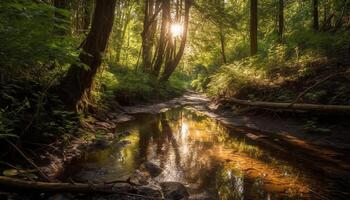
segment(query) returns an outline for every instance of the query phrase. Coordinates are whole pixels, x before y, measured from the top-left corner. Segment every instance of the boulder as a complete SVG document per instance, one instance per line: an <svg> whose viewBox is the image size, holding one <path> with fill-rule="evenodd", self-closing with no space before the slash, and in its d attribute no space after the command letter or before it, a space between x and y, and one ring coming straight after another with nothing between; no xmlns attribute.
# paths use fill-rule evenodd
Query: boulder
<svg viewBox="0 0 350 200"><path fill-rule="evenodd" d="M185 200L189 199L189 194L187 190L184 185L178 182L163 182L160 184L165 198L167 200Z"/></svg>
<svg viewBox="0 0 350 200"><path fill-rule="evenodd" d="M146 162L141 165L141 170L146 171L150 174L153 178L159 176L163 171L163 169L157 165L151 162Z"/></svg>

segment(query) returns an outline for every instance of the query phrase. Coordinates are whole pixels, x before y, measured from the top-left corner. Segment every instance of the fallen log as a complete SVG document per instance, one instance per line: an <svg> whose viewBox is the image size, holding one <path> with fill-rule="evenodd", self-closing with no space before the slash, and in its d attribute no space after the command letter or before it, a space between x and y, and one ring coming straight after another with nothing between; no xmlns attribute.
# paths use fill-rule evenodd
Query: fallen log
<svg viewBox="0 0 350 200"><path fill-rule="evenodd" d="M108 185L102 184L95 184L73 183L64 183L42 182L30 181L19 179L2 176L0 176L0 185L11 188L16 188L20 189L33 190L49 192L78 192L85 193L93 191L100 192L106 192L109 190Z"/></svg>
<svg viewBox="0 0 350 200"><path fill-rule="evenodd" d="M346 105L333 105L313 104L307 104L293 103L295 104L287 103L266 102L264 101L254 101L244 100L233 98L229 98L231 99L225 99L225 102L238 104L248 106L258 107L263 108L278 109L296 111L294 110L309 111L321 112L332 113L350 113L350 106Z"/></svg>
<svg viewBox="0 0 350 200"><path fill-rule="evenodd" d="M123 188L114 187L114 184L108 184L104 183L96 184L88 183L90 184L80 183L64 183L42 182L30 181L19 179L2 176L0 176L0 186L16 189L25 190L31 190L43 192L58 192L77 193L96 193L117 194L137 197L145 199L164 199L159 197L153 197L137 194L131 193L127 190L123 192Z"/></svg>

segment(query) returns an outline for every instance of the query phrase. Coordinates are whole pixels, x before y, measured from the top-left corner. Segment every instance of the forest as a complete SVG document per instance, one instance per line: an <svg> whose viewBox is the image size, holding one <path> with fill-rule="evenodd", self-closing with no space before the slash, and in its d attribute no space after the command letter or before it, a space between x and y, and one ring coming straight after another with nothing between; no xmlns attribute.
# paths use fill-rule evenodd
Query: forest
<svg viewBox="0 0 350 200"><path fill-rule="evenodd" d="M87 200L138 199L191 200L271 200L343 200L350 198L350 1L346 0L0 0L0 199L9 200Z"/></svg>

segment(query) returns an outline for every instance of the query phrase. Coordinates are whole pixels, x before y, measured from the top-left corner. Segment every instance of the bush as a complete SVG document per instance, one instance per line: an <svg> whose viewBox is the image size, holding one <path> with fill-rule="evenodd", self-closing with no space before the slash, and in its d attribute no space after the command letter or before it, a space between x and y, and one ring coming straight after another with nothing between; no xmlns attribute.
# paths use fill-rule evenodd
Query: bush
<svg viewBox="0 0 350 200"><path fill-rule="evenodd" d="M111 64L109 66L105 66L103 71L98 74L96 81L96 87L94 91L94 98L100 102L107 100L117 100L120 104L125 105L129 105L157 100L166 99L176 96L182 93L187 86L189 81L189 78L183 74L177 72L171 77L167 83L159 83L153 76L148 73L141 72L130 69L126 67L119 66L115 66Z"/></svg>

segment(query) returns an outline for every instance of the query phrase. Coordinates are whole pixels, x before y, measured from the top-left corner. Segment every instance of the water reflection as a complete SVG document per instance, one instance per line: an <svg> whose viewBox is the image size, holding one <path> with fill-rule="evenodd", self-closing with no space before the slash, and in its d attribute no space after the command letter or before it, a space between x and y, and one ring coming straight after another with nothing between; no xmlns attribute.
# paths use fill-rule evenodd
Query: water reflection
<svg viewBox="0 0 350 200"><path fill-rule="evenodd" d="M114 146L108 149L89 152L84 159L79 162L74 178L80 180L113 180L129 176L143 161L151 161L160 165L165 170L157 179L161 181L175 181L182 182L190 187L192 193L200 193L204 191L213 195L220 199L234 200L253 199L295 199L308 198L308 189L310 180L300 175L300 173L287 164L270 156L257 147L246 143L243 139L236 136L231 130L208 118L183 109L179 109L154 116L145 116L135 122L125 124L120 127L121 130L132 130L132 134L123 139L132 141L130 145L121 148Z"/></svg>

